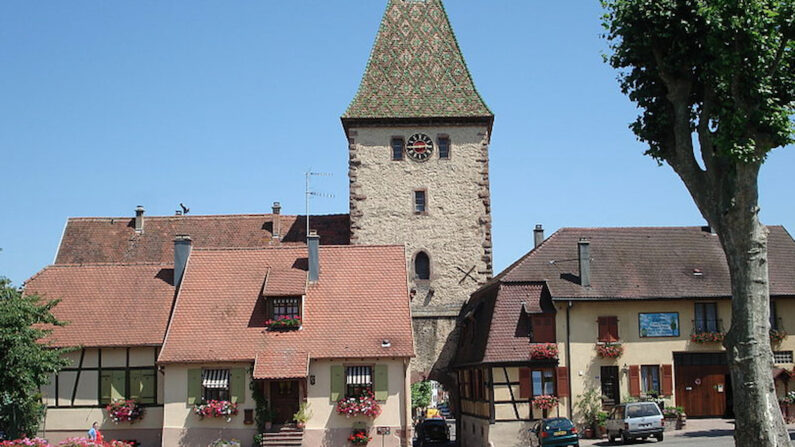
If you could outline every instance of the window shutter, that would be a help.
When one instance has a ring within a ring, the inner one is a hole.
[[[146,403],[155,404],[157,398],[156,394],[155,381],[155,376],[156,372],[153,370],[143,370],[141,376],[141,385],[140,398],[142,403]]]
[[[537,314],[532,316],[533,334],[533,341],[537,343],[553,343],[556,341],[555,336],[555,316],[548,314]]]
[[[111,400],[121,400],[125,399],[126,371],[111,371]]]
[[[340,398],[344,396],[345,378],[345,373],[344,366],[340,365],[332,365],[330,369],[330,400],[333,402],[337,402]]]
[[[665,396],[671,396],[673,393],[672,364],[663,364],[661,370],[662,368],[662,394]]]
[[[236,368],[230,370],[229,386],[230,394],[230,398],[233,403],[245,403],[245,368]]]
[[[618,324],[617,317],[608,317],[608,335],[609,341],[614,342],[619,340]]]
[[[201,402],[202,384],[202,378],[201,369],[188,369],[187,392],[187,404],[192,405]]]
[[[630,395],[634,397],[640,397],[640,365],[630,365],[629,370],[629,375]]]
[[[605,317],[598,317],[597,322],[598,320],[598,341],[604,342],[608,340],[608,335],[609,331],[608,327],[607,318]]]
[[[376,400],[381,401],[386,401],[388,396],[388,365],[375,365],[374,370],[374,386],[375,396]]]
[[[143,381],[142,379],[143,375],[143,371],[139,370],[130,370],[130,394],[129,398],[136,401],[141,402],[141,394],[143,386]]]
[[[100,378],[100,403],[105,404],[110,403],[111,399],[111,386],[112,376],[111,371],[102,371]]]
[[[519,399],[529,399],[531,395],[530,370],[529,368],[524,367],[519,369]]]
[[[570,397],[569,389],[568,368],[564,366],[557,367],[557,397]]]

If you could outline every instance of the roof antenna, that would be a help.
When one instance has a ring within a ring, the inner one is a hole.
[[[318,172],[312,172],[310,167],[310,171],[305,172],[306,182],[305,194],[306,196],[305,200],[306,202],[306,234],[308,237],[310,230],[310,197],[313,196],[329,198],[333,198],[335,196],[332,194],[327,194],[323,193],[315,192],[310,189],[310,176],[330,176],[334,175],[330,173]]]
[[[182,214],[185,215],[189,213],[190,209],[187,207],[182,203],[179,204],[182,210]]]

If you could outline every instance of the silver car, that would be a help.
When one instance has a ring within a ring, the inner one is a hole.
[[[663,440],[664,425],[662,412],[657,404],[652,402],[634,402],[632,403],[620,404],[613,408],[606,422],[607,435],[610,442],[614,443],[618,437],[625,443],[638,439],[646,440],[649,436],[656,438],[658,442]]]

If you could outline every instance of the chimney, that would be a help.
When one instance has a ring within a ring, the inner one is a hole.
[[[180,286],[184,273],[188,259],[190,255],[192,247],[192,241],[189,235],[177,235],[174,241],[174,284],[177,288]]]
[[[580,282],[583,287],[590,287],[591,283],[590,254],[590,244],[587,238],[580,238],[578,242],[579,262],[579,268]]]
[[[281,235],[280,233],[281,228],[280,221],[280,215],[281,207],[280,202],[273,202],[272,209],[273,220],[272,225],[272,235],[273,239],[280,239]]]
[[[144,206],[138,205],[135,209],[135,231],[138,233],[143,233],[144,229]]]
[[[543,226],[540,224],[536,224],[533,233],[534,231],[534,248],[540,246],[544,239],[544,233]]]
[[[319,279],[320,268],[319,261],[319,237],[316,230],[311,230],[307,238],[308,254],[308,260],[309,274],[308,276],[309,282],[317,282]]]

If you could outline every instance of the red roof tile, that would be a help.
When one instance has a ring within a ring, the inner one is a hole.
[[[309,365],[309,357],[306,352],[298,351],[290,348],[282,349],[268,350],[258,353],[255,358],[253,376],[254,379],[285,379],[302,378],[307,377]]]
[[[483,362],[501,362],[523,360],[530,360],[530,341],[528,337],[529,330],[519,330],[517,323],[524,314],[542,313],[542,297],[545,287],[541,284],[511,284],[507,285],[501,285],[497,293],[493,314],[499,318],[492,318]]]
[[[274,270],[272,269],[267,272],[263,294],[265,296],[291,296],[304,295],[306,291],[307,279],[307,271],[297,269],[283,270]]]
[[[163,341],[174,296],[173,279],[173,266],[164,264],[131,264],[127,265],[59,265],[47,267],[27,282],[25,286],[25,294],[39,294],[48,299],[62,299],[52,312],[59,320],[70,322],[67,326],[55,328],[50,338],[54,346],[75,346],[98,347],[160,345]]]
[[[306,353],[312,358],[407,357],[414,355],[404,248],[400,246],[321,246],[320,251],[321,279],[306,289],[302,329],[280,332],[265,330],[266,304],[261,293],[268,270],[306,272],[306,247],[279,247],[260,249],[194,249],[191,254],[159,361],[164,362],[253,361],[259,353],[291,349]],[[391,348],[381,348],[383,339],[391,340]]]
[[[190,235],[195,247],[263,247],[275,244],[300,245],[306,242],[306,221],[304,216],[280,215],[281,241],[273,241],[273,214],[254,215],[176,216],[144,216],[144,232],[136,233],[134,226],[134,218],[125,217],[109,218],[70,218],[67,222],[56,259],[56,264],[155,262],[173,263],[173,240],[178,233]],[[337,215],[311,216],[311,228],[318,230],[323,245],[345,245],[349,243],[349,219],[347,214]]]

